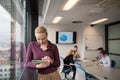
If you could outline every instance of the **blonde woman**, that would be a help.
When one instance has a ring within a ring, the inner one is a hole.
[[[73,57],[75,53],[74,50],[70,50],[70,51],[66,57],[64,59],[64,64],[71,65],[70,66],[66,66],[65,65],[63,69],[65,70],[69,68],[71,68],[69,67],[71,66],[73,71],[73,75],[72,80],[75,80],[76,70],[76,65],[75,67]],[[71,63],[73,64],[70,64]]]
[[[78,46],[76,44],[73,49],[75,53],[74,56],[74,60],[79,60],[76,58],[80,58],[80,52],[78,50]]]
[[[42,26],[38,26],[37,28],[36,26],[35,32],[35,36],[37,41],[30,42],[27,50],[27,59],[26,63],[27,67],[35,68],[38,69],[38,80],[61,80],[60,76],[57,70],[57,69],[60,65],[60,62],[58,49],[56,45],[52,43],[47,39],[48,35],[46,28]],[[32,60],[46,60],[46,62],[41,63],[37,64],[32,62]]]

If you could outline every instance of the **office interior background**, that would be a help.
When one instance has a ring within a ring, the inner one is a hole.
[[[69,50],[73,48],[74,45],[78,45],[80,53],[81,58],[85,58],[89,59],[94,60],[98,53],[96,49],[100,47],[103,47],[109,54],[111,58],[117,62],[116,68],[120,68],[120,35],[120,5],[120,1],[118,0],[105,0],[105,3],[104,0],[80,0],[71,10],[67,10],[67,11],[62,10],[62,7],[66,0],[0,0],[0,27],[1,25],[0,34],[0,67],[0,79],[4,78],[7,80],[15,78],[16,80],[19,79],[22,74],[24,70],[25,64],[25,60],[26,50],[28,45],[30,41],[35,41],[34,30],[38,25],[43,25],[47,28],[48,32],[48,39],[52,42],[56,44],[56,33],[57,31],[70,32],[75,32],[77,33],[76,38],[76,43],[74,44],[57,44],[59,51],[60,56],[65,57]],[[95,24],[91,24],[91,22],[98,20],[103,18],[107,18],[108,20],[104,22]],[[52,21],[56,16],[62,17],[61,21],[58,23],[52,23]],[[4,62],[6,61],[15,61],[18,63],[15,65],[11,65]],[[11,68],[14,68],[14,71],[11,72]],[[12,75],[16,75],[18,77],[10,76]]]

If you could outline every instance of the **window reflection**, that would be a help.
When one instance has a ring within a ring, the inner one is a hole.
[[[0,61],[5,61],[9,60],[10,56],[10,50],[11,46],[10,41],[10,15],[0,4],[0,28],[1,26],[0,33],[0,38],[1,36],[0,43]]]
[[[10,70],[9,72],[10,65],[6,64],[8,65],[4,65],[5,62],[10,60],[10,53],[11,45],[10,36],[11,38],[10,32],[11,34],[10,25],[11,25],[10,22],[10,17],[11,17],[9,13],[0,5],[0,38],[1,36],[0,43],[0,64],[1,62],[0,66],[1,64],[0,71],[0,79],[3,78],[7,78],[11,76],[9,76]]]
[[[21,34],[21,30],[23,27],[22,25],[24,24],[20,24],[18,21],[17,22],[14,18],[16,18],[16,15],[13,15],[13,17],[14,17],[13,19],[11,16],[12,14],[8,12],[9,11],[4,8],[3,9],[3,5],[0,5],[0,80],[18,80],[22,72],[23,65],[24,61],[25,48],[24,44],[22,40],[23,34]],[[13,10],[14,8],[11,9],[11,11],[11,12],[16,14],[17,13]],[[12,3],[8,3],[6,4],[10,4]],[[13,11],[15,12],[12,12]]]

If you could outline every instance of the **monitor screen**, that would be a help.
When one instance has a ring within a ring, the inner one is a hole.
[[[56,43],[59,44],[72,44],[76,43],[76,32],[56,32]]]

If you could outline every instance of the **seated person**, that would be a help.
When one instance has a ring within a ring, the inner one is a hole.
[[[100,54],[101,52],[105,50],[101,47],[97,49],[97,50],[99,54],[97,57],[96,56],[96,61],[99,61],[102,57]]]
[[[101,51],[100,55],[103,57],[98,61],[98,65],[109,66],[111,66],[111,62],[110,58],[106,52],[105,51]]]
[[[75,59],[80,58],[80,52],[78,50],[78,46],[75,45],[73,49],[73,50],[75,53],[73,57],[74,57],[74,60],[77,60]]]
[[[64,58],[64,64],[71,65],[70,66],[66,66],[65,65],[63,69],[65,70],[69,68],[71,68],[69,67],[71,66],[73,71],[73,75],[72,79],[75,80],[76,70],[76,66],[74,64],[73,55],[75,54],[73,50],[71,50],[68,55]],[[71,63],[73,64],[70,64]]]

